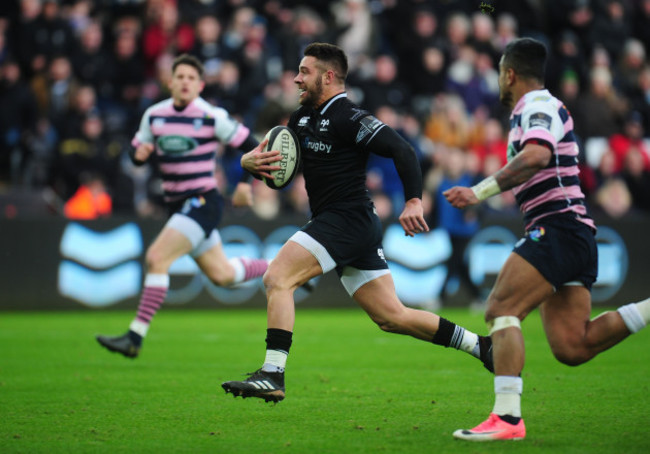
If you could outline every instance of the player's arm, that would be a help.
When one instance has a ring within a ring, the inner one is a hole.
[[[136,147],[132,147],[130,151],[129,155],[132,161],[136,166],[140,166],[146,163],[146,162],[155,149],[155,146],[151,143],[139,143]]]
[[[414,150],[411,145],[391,128],[385,125],[368,141],[372,152],[384,157],[392,158],[404,189],[405,206],[399,218],[406,235],[413,236],[418,233],[429,231],[429,227],[424,219],[422,200],[422,191],[423,185],[420,165]]]
[[[525,143],[524,149],[498,171],[472,187],[453,187],[442,193],[453,207],[460,208],[475,205],[490,197],[520,185],[532,178],[537,172],[547,166],[552,156],[550,145],[542,141],[530,140]]]
[[[139,128],[134,137],[131,143],[132,147],[129,151],[129,156],[134,164],[137,166],[143,165],[148,159],[155,149],[154,143],[154,137],[150,127],[150,108],[144,114],[140,122]]]

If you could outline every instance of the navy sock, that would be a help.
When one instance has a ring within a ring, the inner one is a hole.
[[[143,337],[135,332],[130,330],[128,333],[129,337],[132,342],[136,347],[140,347],[142,343]]]
[[[518,423],[521,419],[520,417],[516,417],[511,415],[499,415],[498,414],[499,418],[508,423],[514,425],[518,424]]]

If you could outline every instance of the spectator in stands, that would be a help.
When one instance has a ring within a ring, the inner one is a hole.
[[[559,85],[556,90],[559,95],[559,99],[562,99],[570,113],[578,112],[578,101],[581,89],[581,85],[578,74],[571,70],[565,70],[560,76],[559,81]]]
[[[225,49],[224,57],[230,59],[236,59],[236,57],[241,51],[246,42],[249,31],[256,17],[256,12],[252,7],[246,6],[238,6],[234,11],[225,28],[222,41]]]
[[[496,50],[501,54],[507,45],[509,43],[513,40],[518,37],[518,22],[515,16],[507,12],[505,13],[501,13],[497,15],[495,35],[493,38],[493,43]]]
[[[459,57],[449,68],[446,86],[447,92],[456,93],[462,98],[469,113],[474,113],[477,109],[495,106],[498,98],[498,72],[495,68],[492,58],[486,53],[478,52],[470,45],[463,45],[460,50]]]
[[[119,161],[124,145],[113,137],[107,137],[104,133],[104,126],[102,118],[96,113],[90,113],[83,121],[80,134],[66,139],[62,141],[54,161],[51,178],[51,185],[60,198],[67,200],[74,194],[82,183],[81,176],[90,173],[99,175],[112,193],[115,193],[119,167]]]
[[[590,33],[589,41],[594,44],[603,46],[610,56],[615,56],[620,55],[623,50],[625,42],[630,35],[631,29],[631,25],[629,16],[623,1],[619,0],[603,0],[600,2],[595,2],[596,11]]]
[[[612,76],[610,70],[603,66],[596,66],[591,70],[589,88],[587,92],[580,95],[577,101],[576,110],[573,114],[577,134],[584,139],[591,137],[608,137],[617,132],[622,119],[627,109],[627,101],[619,95],[612,83]]]
[[[96,91],[97,95],[106,101],[110,101],[114,94],[111,90],[111,79],[112,71],[110,54],[105,47],[104,36],[104,32],[99,21],[92,20],[80,31],[79,40],[79,45],[71,57],[73,69],[76,76],[82,83],[92,85]]]
[[[648,27],[648,23],[650,23],[650,0],[638,0],[636,8],[632,16],[633,27],[633,31],[632,35],[643,43],[643,45],[646,50],[650,50],[650,27]]]
[[[633,99],[636,95],[636,89],[640,75],[643,70],[646,63],[646,53],[642,43],[638,40],[634,39],[628,39],[625,43],[619,58],[617,60],[617,64],[615,72],[617,76],[617,83],[622,93],[628,98]]]
[[[64,121],[60,123],[58,132],[62,140],[72,137],[80,137],[82,130],[82,125],[87,117],[91,114],[95,114],[99,113],[95,89],[90,85],[76,85],[71,96],[71,101],[66,111],[63,115]]]
[[[349,67],[351,72],[355,72],[372,56],[378,52],[378,24],[370,8],[370,2],[366,0],[340,0],[333,3],[331,7],[333,15],[333,23],[336,28],[335,35],[336,44],[344,50],[348,56]]]
[[[282,65],[284,69],[293,69],[295,66],[295,62],[301,59],[304,48],[312,42],[321,41],[327,41],[326,34],[326,25],[324,21],[313,9],[303,6],[299,6],[293,10],[293,18],[288,27],[282,29],[279,33],[278,38],[282,52]]]
[[[477,177],[467,170],[467,153],[457,147],[446,148],[440,160],[442,171],[442,177],[434,187],[427,188],[431,195],[433,206],[433,217],[431,224],[446,230],[450,237],[452,252],[446,263],[447,267],[447,274],[443,288],[442,299],[443,305],[461,286],[468,292],[474,304],[480,303],[480,291],[470,278],[468,265],[465,259],[465,251],[471,239],[478,231],[480,227],[477,209],[462,210],[455,208],[446,202],[443,192],[456,185],[472,186]]]
[[[4,63],[8,59],[10,58],[9,45],[8,47],[6,32],[7,27],[7,23],[0,16],[0,65]]]
[[[398,66],[396,57],[388,54],[381,54],[376,57],[374,61],[374,74],[366,81],[362,83],[361,88],[363,92],[363,96],[362,107],[369,111],[373,112],[381,106],[386,105],[399,110],[407,109],[410,105],[410,98],[411,94],[408,86],[398,79]]]
[[[47,69],[47,73],[37,75],[32,80],[32,88],[39,106],[39,115],[48,117],[56,129],[59,131],[63,129],[65,121],[65,114],[70,106],[73,94],[79,84],[78,80],[74,76],[69,58],[64,55],[59,55],[52,59]]]
[[[468,44],[471,32],[471,23],[467,15],[462,12],[454,12],[447,17],[445,23],[445,29],[442,42],[446,53],[451,62],[461,58],[462,47]]]
[[[204,96],[208,96],[210,86],[215,83],[216,78],[223,60],[223,46],[221,42],[222,25],[220,21],[213,15],[208,14],[203,16],[199,17],[195,25],[195,40],[193,48],[189,53],[195,56],[204,64],[206,89],[204,91]]]
[[[566,30],[570,30],[576,34],[587,55],[591,53],[592,49],[591,40],[591,28],[593,24],[594,14],[592,3],[588,0],[553,0],[555,1],[545,3],[547,16],[548,32],[548,36],[557,36],[562,32]]]
[[[640,112],[643,119],[644,131],[650,131],[650,64],[646,64],[638,75],[637,83],[630,101],[632,109]]]
[[[141,93],[141,88],[145,80],[145,66],[142,60],[138,45],[138,35],[131,31],[119,31],[115,37],[111,59],[111,79],[113,96],[111,106],[114,114],[120,124],[116,128],[127,133],[130,125],[137,124],[138,110]]]
[[[481,133],[470,145],[470,151],[477,156],[481,164],[489,156],[495,156],[501,166],[505,165],[507,160],[507,141],[504,134],[504,128],[500,121],[494,118],[487,118],[482,124]],[[490,173],[485,175],[492,175]]]
[[[450,147],[454,147],[465,149],[467,145],[471,124],[463,100],[459,97],[455,95],[451,95],[441,94],[434,99],[430,116],[425,121],[424,133],[434,144],[440,143]]]
[[[640,149],[635,147],[629,150],[625,156],[622,176],[630,192],[633,207],[646,213],[650,213],[650,170],[648,166],[648,155],[643,153]]]
[[[28,157],[28,151],[27,142],[30,135],[35,132],[38,116],[38,110],[36,101],[28,86],[21,77],[21,70],[17,61],[9,59],[4,61],[0,67],[0,187],[11,181],[15,184],[21,181],[21,170]]]
[[[179,17],[177,0],[163,0],[160,2],[149,2],[147,7],[150,11],[147,11],[149,22],[143,32],[143,54],[146,65],[147,74],[152,74],[155,63],[159,56],[167,52],[178,54],[192,51],[194,44],[194,31],[192,26],[181,21]]]
[[[609,147],[601,156],[598,167],[595,173],[598,181],[597,188],[591,201],[596,212],[600,212],[608,216],[616,219],[621,217],[627,213],[631,207],[632,202],[631,195],[617,168],[616,157]]]
[[[550,53],[549,60],[546,71],[549,90],[553,93],[557,92],[562,82],[562,78],[569,73],[573,75],[577,80],[578,86],[587,86],[588,76],[588,69],[587,60],[584,51],[577,35],[570,30],[565,30],[559,36],[554,45],[555,52]]]
[[[80,177],[81,183],[76,192],[65,203],[63,208],[65,217],[69,219],[82,220],[91,220],[103,217],[110,217],[112,210],[112,201],[101,177],[95,174],[85,174]]]
[[[485,54],[490,58],[492,67],[496,67],[498,63],[501,54],[499,49],[494,46],[495,28],[495,24],[491,16],[478,11],[471,15],[471,33],[468,42],[479,54]]]
[[[34,75],[45,71],[48,62],[45,56],[38,47],[37,36],[41,26],[40,19],[43,8],[41,0],[20,0],[20,14],[16,22],[10,23],[8,38],[14,49],[15,58],[16,58],[21,67],[21,71],[28,80]],[[16,51],[20,48],[20,52]]]
[[[626,155],[632,150],[638,150],[641,154],[643,167],[650,170],[650,151],[644,139],[644,134],[643,121],[639,112],[631,111],[626,117],[621,133],[616,133],[609,137],[609,146],[616,159],[615,169],[618,171],[622,170]]]
[[[392,44],[395,54],[399,56],[400,60],[409,63],[409,71],[402,71],[399,75],[400,79],[416,93],[429,96],[439,94],[444,88],[448,58],[444,51],[440,34],[438,17],[430,6],[422,4],[410,12],[404,14],[411,25],[410,27],[402,27],[394,25],[397,30],[392,37]]]

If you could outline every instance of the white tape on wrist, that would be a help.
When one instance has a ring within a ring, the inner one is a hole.
[[[489,176],[471,188],[478,200],[482,201],[494,195],[500,194],[501,190],[494,176]]]

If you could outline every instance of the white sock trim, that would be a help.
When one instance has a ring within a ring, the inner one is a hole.
[[[147,287],[161,287],[168,288],[169,286],[170,279],[168,274],[156,274],[150,273],[145,275],[144,286]]]
[[[130,330],[138,334],[143,337],[145,337],[147,333],[150,325],[139,320],[135,319],[131,323],[129,327]]]
[[[246,271],[245,266],[242,261],[239,257],[235,257],[228,260],[231,265],[234,268],[235,272],[233,283],[234,284],[240,283],[244,281]]]
[[[494,389],[495,393],[503,393],[518,394],[522,394],[523,388],[523,378],[516,376],[495,376],[494,381]]]
[[[650,298],[648,298],[635,304],[640,313],[643,318],[646,325],[650,322]]]
[[[619,307],[617,310],[621,316],[626,326],[631,333],[635,333],[639,331],[645,327],[646,323],[636,303],[632,303],[627,305]]]
[[[283,373],[285,369],[288,353],[280,350],[266,350],[266,357],[262,369],[263,371],[276,373],[278,372]]]
[[[471,354],[475,354],[475,349],[478,353],[477,344],[478,346],[478,335],[472,332],[465,329],[460,345],[460,350],[464,351]]]
[[[494,380],[495,398],[495,403],[492,412],[498,415],[510,415],[516,417],[521,417],[521,396],[523,389],[523,381],[521,377],[511,376],[495,376]]]

